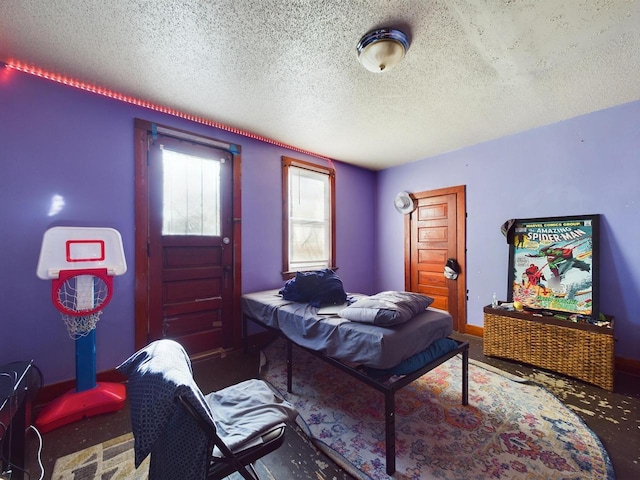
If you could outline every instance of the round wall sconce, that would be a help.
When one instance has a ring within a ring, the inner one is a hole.
[[[363,36],[356,47],[359,61],[367,70],[377,73],[388,71],[398,64],[404,57],[409,47],[409,43],[406,34],[398,30],[390,29],[379,29],[370,32]]]
[[[405,191],[402,191],[397,194],[394,200],[394,205],[398,212],[404,215],[412,213],[416,209],[416,204],[414,199],[411,194]]]

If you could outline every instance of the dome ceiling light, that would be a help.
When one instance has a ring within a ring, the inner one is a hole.
[[[398,30],[390,29],[378,29],[368,33],[361,38],[356,48],[359,61],[366,69],[372,72],[377,73],[388,71],[398,64],[404,57],[409,47],[408,39],[406,34]]]

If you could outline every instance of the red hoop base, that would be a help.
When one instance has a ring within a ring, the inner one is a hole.
[[[124,407],[126,398],[126,385],[115,383],[98,382],[95,388],[78,392],[74,390],[68,392],[57,398],[52,402],[44,407],[39,414],[35,424],[40,432],[45,433],[68,424],[82,419],[100,414],[114,412],[120,410]]]

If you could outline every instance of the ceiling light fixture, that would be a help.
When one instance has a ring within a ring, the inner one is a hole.
[[[379,73],[387,71],[397,65],[404,57],[409,47],[408,39],[406,34],[398,30],[390,29],[379,29],[370,32],[363,36],[356,47],[359,61],[366,69],[372,72]]]

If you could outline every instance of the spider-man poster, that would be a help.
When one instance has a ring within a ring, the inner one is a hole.
[[[510,284],[512,288],[510,301],[520,301],[525,308],[564,312],[598,318],[598,256],[599,220],[598,215],[517,220],[513,226],[513,242],[510,246]]]

